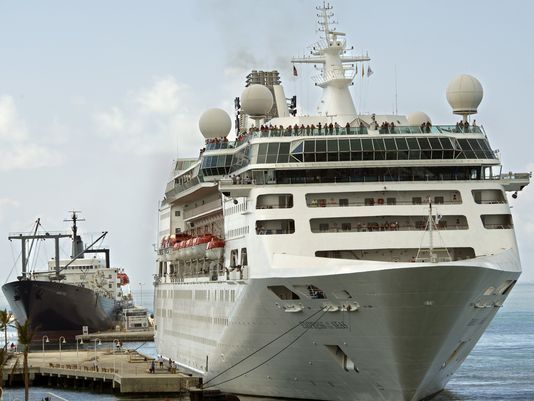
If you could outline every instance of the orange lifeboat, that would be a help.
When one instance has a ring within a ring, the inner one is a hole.
[[[123,272],[119,272],[118,274],[117,272],[117,277],[119,280],[119,285],[125,285],[129,284],[129,278],[127,274]]]
[[[211,240],[214,236],[210,234],[207,234],[202,236],[194,238],[192,246],[191,254],[191,258],[193,259],[197,259],[204,258],[206,255],[206,251],[207,245]]]
[[[213,237],[208,244],[206,248],[206,258],[211,260],[215,260],[219,259],[223,256],[224,252],[225,241],[216,237]]]

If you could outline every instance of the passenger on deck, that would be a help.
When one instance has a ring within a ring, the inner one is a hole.
[[[345,126],[346,134],[350,134],[350,124],[348,121]]]

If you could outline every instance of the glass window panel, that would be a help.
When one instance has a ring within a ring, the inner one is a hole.
[[[276,154],[278,153],[279,143],[269,143],[268,146],[268,154]]]
[[[315,152],[315,141],[306,141],[304,145],[304,151],[307,152]]]
[[[407,142],[410,150],[419,150],[420,148],[419,144],[416,138],[407,138]]]
[[[374,160],[374,152],[363,152],[363,160]]]
[[[362,149],[361,140],[359,139],[351,139],[350,141],[351,151],[361,151]]]
[[[338,152],[338,144],[337,140],[328,140],[327,143],[328,147],[327,145],[328,152]]]
[[[410,150],[409,153],[409,159],[412,160],[419,160],[421,157],[421,152],[417,150]]]
[[[304,162],[315,162],[315,153],[305,153],[304,156]]]
[[[287,154],[289,153],[290,143],[280,143],[279,150],[278,154]]]
[[[470,148],[468,141],[465,139],[458,139],[458,142],[460,146],[463,151],[471,150],[471,146]]]
[[[442,146],[438,138],[429,138],[429,141],[432,149],[435,150],[441,150],[442,148]]]
[[[373,139],[373,142],[375,150],[385,150],[383,139]]]
[[[345,140],[339,140],[339,149],[340,151],[344,151],[346,152],[350,151],[350,145],[349,140],[343,139]]]
[[[267,143],[263,143],[259,145],[258,154],[265,154],[267,153],[267,149],[268,145]]]
[[[287,153],[280,153],[278,154],[277,163],[287,163],[289,159],[289,154]]]
[[[342,161],[350,161],[351,159],[350,155],[352,155],[348,152],[341,152],[339,155],[339,160]]]
[[[362,139],[362,147],[364,151],[373,151],[374,149],[372,143],[373,142],[369,139]]]
[[[316,153],[316,161],[318,162],[322,162],[326,161],[326,153],[324,152],[322,153]]]
[[[491,151],[491,149],[487,141],[483,139],[477,139],[478,143],[481,148],[482,149],[487,151]]]
[[[266,161],[266,163],[276,163],[277,158],[277,154],[270,154],[270,152],[267,156]]]
[[[478,150],[482,150],[482,149],[479,143],[476,139],[468,139],[468,141],[472,149],[476,151]]]
[[[266,157],[268,155],[264,154],[259,154],[257,158],[257,163],[265,163]]]
[[[303,147],[304,147],[303,143],[299,143],[294,149],[292,152],[293,153],[302,153],[303,151]]]
[[[396,150],[395,140],[392,137],[391,139],[387,138],[389,139],[384,139],[385,146],[386,150]]]
[[[361,161],[362,159],[362,152],[351,152],[351,161]]]
[[[432,149],[429,142],[428,138],[418,138],[419,143],[420,145],[420,147],[423,151],[423,149],[428,150]]]
[[[397,144],[397,149],[402,150],[406,150],[408,149],[408,145],[406,141],[406,138],[395,138],[396,146]]]
[[[397,158],[397,152],[395,151],[390,151],[386,152],[386,159],[389,160],[396,160]]]
[[[325,152],[326,150],[326,141],[322,140],[318,140],[317,142],[316,140],[316,152]]]
[[[449,138],[439,138],[440,141],[443,148],[444,149],[448,150],[452,150],[453,148],[453,147]]]
[[[426,151],[421,151],[421,159],[431,159],[431,154],[432,152],[428,150],[424,150]]]
[[[444,151],[444,153],[443,158],[446,159],[453,159],[454,157],[454,152],[451,150],[448,150]]]
[[[432,159],[443,159],[443,151],[438,151],[434,150],[433,152],[432,150]]]
[[[328,159],[328,161],[339,161],[339,157],[337,151],[336,153],[332,152],[328,152],[330,153],[327,153]]]

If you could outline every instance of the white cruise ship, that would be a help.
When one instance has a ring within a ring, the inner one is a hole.
[[[455,115],[447,125],[434,125],[429,116],[421,112],[404,115],[358,114],[348,89],[357,75],[370,73],[368,56],[351,56],[343,33],[332,29],[330,6],[319,7],[321,39],[307,57],[292,59],[293,64],[310,63],[320,68],[314,82],[324,92],[315,116],[297,115],[295,97],[289,104],[275,72],[253,71],[241,96],[235,101],[239,131],[234,142],[226,139],[231,127],[230,117],[221,109],[210,109],[200,117],[199,128],[207,141],[198,158],[177,160],[160,207],[160,234],[155,281],[156,346],[159,353],[204,376],[204,386],[238,394],[318,400],[411,401],[426,399],[442,390],[480,338],[522,273],[507,192],[514,196],[530,182],[530,174],[502,173],[499,158],[490,146],[485,130],[471,119],[482,99],[482,85],[473,77],[463,74],[452,80],[445,93]]]

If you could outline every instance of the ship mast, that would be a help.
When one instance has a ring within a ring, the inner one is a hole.
[[[317,65],[321,65],[320,73],[313,78],[315,85],[323,88],[323,95],[318,110],[318,114],[329,116],[339,116],[343,115],[356,116],[356,109],[349,88],[356,75],[356,67],[353,63],[371,60],[368,56],[346,56],[347,47],[346,46],[345,33],[335,31],[331,26],[337,23],[331,19],[334,14],[329,4],[323,3],[323,6],[317,7],[319,20],[319,30],[325,34],[323,40],[313,46],[310,56],[292,59],[292,63],[305,63]]]
[[[81,238],[77,233],[77,221],[85,221],[85,219],[81,219],[77,216],[82,212],[73,210],[69,212],[73,213],[72,214],[70,219],[63,219],[64,222],[73,222],[72,229],[72,239],[71,258],[76,258],[83,257],[84,247],[83,242]]]

